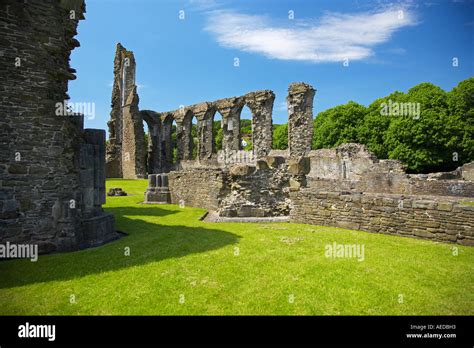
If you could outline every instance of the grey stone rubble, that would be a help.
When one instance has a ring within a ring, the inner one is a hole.
[[[127,193],[120,188],[110,188],[108,194],[107,192],[107,196],[127,196]]]

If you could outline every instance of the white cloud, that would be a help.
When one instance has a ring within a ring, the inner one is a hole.
[[[328,13],[319,20],[286,20],[286,25],[273,24],[269,17],[260,15],[250,15],[228,10],[218,10],[209,12],[205,29],[213,35],[219,44],[224,47],[236,49],[247,52],[262,54],[272,59],[307,61],[316,63],[325,62],[339,62],[346,59],[353,60],[361,60],[374,55],[373,46],[389,41],[394,32],[404,27],[416,24],[416,15],[406,6],[401,5],[398,7],[389,7],[373,12],[367,12],[350,14]]]

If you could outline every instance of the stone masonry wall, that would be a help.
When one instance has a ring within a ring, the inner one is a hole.
[[[116,237],[113,216],[102,211],[104,189],[103,164],[101,160],[105,150],[105,132],[95,130],[83,130],[83,116],[66,114],[60,107],[69,97],[67,93],[68,80],[75,79],[74,70],[69,65],[70,51],[80,44],[74,37],[79,20],[84,19],[85,6],[83,1],[35,0],[24,1],[5,0],[0,3],[0,99],[0,243],[37,243],[41,252],[72,250],[103,243]]]
[[[229,186],[226,173],[222,170],[218,169],[194,169],[191,171],[177,171],[169,173],[169,186],[171,193],[171,200],[173,204],[179,204],[181,200],[187,206],[197,207],[212,210],[217,210],[222,199],[228,192]]]
[[[437,197],[361,193],[316,191],[310,187],[289,193],[294,206],[290,215],[292,222],[332,226],[402,236],[415,237],[437,241],[450,242],[474,246],[474,206],[460,204],[455,198],[445,197],[441,199]]]
[[[414,175],[406,174],[402,164],[395,160],[378,160],[364,145],[348,143],[333,149],[326,149],[314,150],[309,153],[310,165],[310,171],[307,176],[308,186],[321,190],[338,191],[349,191],[379,193],[396,194],[454,196],[465,197],[474,197],[474,181],[465,179],[468,174],[469,163],[452,172]]]
[[[288,216],[290,210],[291,202],[289,198],[290,182],[290,176],[287,170],[286,164],[267,158],[267,160],[258,160],[256,166],[243,164],[230,166],[229,175],[229,187],[230,191],[226,196],[222,198],[218,212],[220,216],[231,217],[259,217]]]
[[[217,163],[217,152],[213,137],[213,120],[218,111],[222,116],[222,124],[223,135],[222,146],[224,153],[230,154],[241,150],[240,137],[240,113],[246,104],[252,112],[252,128],[253,154],[255,158],[263,158],[270,153],[272,145],[272,112],[275,95],[271,90],[262,90],[248,93],[242,96],[221,99],[211,102],[204,102],[183,107],[177,110],[165,112],[156,112],[149,110],[140,111],[141,118],[145,121],[150,129],[158,129],[151,138],[151,144],[148,148],[148,172],[166,172],[180,167],[180,162],[192,160],[193,141],[191,133],[193,117],[197,120],[197,161],[204,166]],[[171,144],[171,135],[172,129],[171,125],[174,120],[176,124],[176,144]],[[176,145],[176,163],[172,163],[173,145]]]

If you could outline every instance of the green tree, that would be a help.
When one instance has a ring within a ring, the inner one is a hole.
[[[401,160],[412,172],[426,172],[451,169],[453,165],[452,159],[453,145],[459,140],[459,133],[450,118],[447,108],[447,93],[440,88],[430,83],[422,83],[408,90],[406,101],[414,105],[419,105],[419,116],[410,114],[394,116],[384,137],[384,141],[387,147],[389,158]]]
[[[280,150],[284,150],[288,148],[288,124],[283,124],[281,125],[274,125],[273,132],[273,148],[276,149]]]
[[[368,106],[366,114],[363,120],[359,125],[357,131],[357,135],[359,142],[366,145],[370,151],[372,151],[378,158],[383,159],[388,158],[388,150],[384,141],[384,137],[390,125],[393,116],[385,114],[383,111],[385,106],[392,102],[396,102],[400,103],[406,101],[406,94],[397,91],[385,97],[376,100]]]
[[[240,122],[240,126],[241,134],[247,136],[251,136],[252,132],[252,121],[248,119],[241,119]]]
[[[223,133],[220,120],[213,122],[213,133],[214,143],[216,151],[222,150],[222,145]]]
[[[449,92],[447,98],[448,110],[450,117],[451,127],[456,128],[461,137],[460,139],[458,138],[454,144],[452,144],[458,155],[460,165],[474,160],[474,78],[470,78],[460,82],[453,90]]]
[[[337,106],[319,113],[314,121],[314,133],[312,145],[314,149],[335,147],[343,143],[355,142],[359,142],[358,135],[358,129],[365,116],[366,108],[362,105],[351,101],[346,104]]]

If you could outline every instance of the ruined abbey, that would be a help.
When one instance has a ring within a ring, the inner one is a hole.
[[[306,83],[293,83],[289,86],[287,98],[288,116],[288,150],[272,150],[272,112],[275,95],[269,90],[251,92],[244,95],[181,107],[174,111],[160,112],[140,109],[135,78],[136,63],[132,52],[118,44],[114,64],[114,81],[111,118],[109,122],[110,143],[107,148],[107,176],[132,179],[150,176],[149,187],[145,195],[146,202],[183,204],[210,209],[215,221],[266,221],[277,218],[287,221],[335,226],[470,245],[474,245],[474,207],[461,203],[474,197],[474,163],[467,164],[452,172],[429,174],[407,174],[399,160],[379,160],[361,144],[344,144],[334,149],[310,150],[313,131],[313,101],[316,90]],[[240,128],[240,114],[245,105],[252,111],[252,151],[242,151]],[[223,131],[222,150],[217,151],[213,137],[213,122],[217,111],[222,117],[221,126]],[[193,158],[192,118],[197,118],[197,157]],[[144,121],[149,128],[149,144],[146,148],[144,137]],[[176,124],[174,138],[172,123]]]
[[[114,63],[114,80],[107,146],[104,130],[83,129],[84,115],[57,115],[56,104],[68,99],[67,81],[77,78],[69,64],[70,51],[80,44],[75,38],[77,25],[85,10],[83,1],[56,1],[10,1],[0,8],[0,41],[5,49],[0,56],[2,101],[0,107],[1,162],[0,167],[0,242],[37,243],[42,252],[74,250],[102,244],[117,238],[113,216],[102,209],[105,199],[105,178],[148,179],[150,183],[144,199],[146,203],[170,203],[205,208],[211,212],[215,221],[267,221],[272,219],[331,226],[470,245],[474,245],[474,206],[462,204],[474,198],[474,163],[467,164],[452,172],[414,175],[406,173],[401,163],[395,160],[379,160],[361,144],[343,144],[334,149],[312,150],[314,88],[306,83],[291,83],[288,89],[288,150],[272,150],[272,112],[275,95],[271,90],[254,91],[244,95],[186,106],[167,112],[140,110],[135,75],[136,63],[132,53],[118,43]],[[241,111],[246,105],[252,113],[252,151],[243,151],[240,130]],[[222,150],[217,151],[213,137],[213,121],[217,112],[222,116]],[[197,120],[197,142],[192,138],[193,118]],[[144,123],[149,127],[149,141],[146,145]]]

